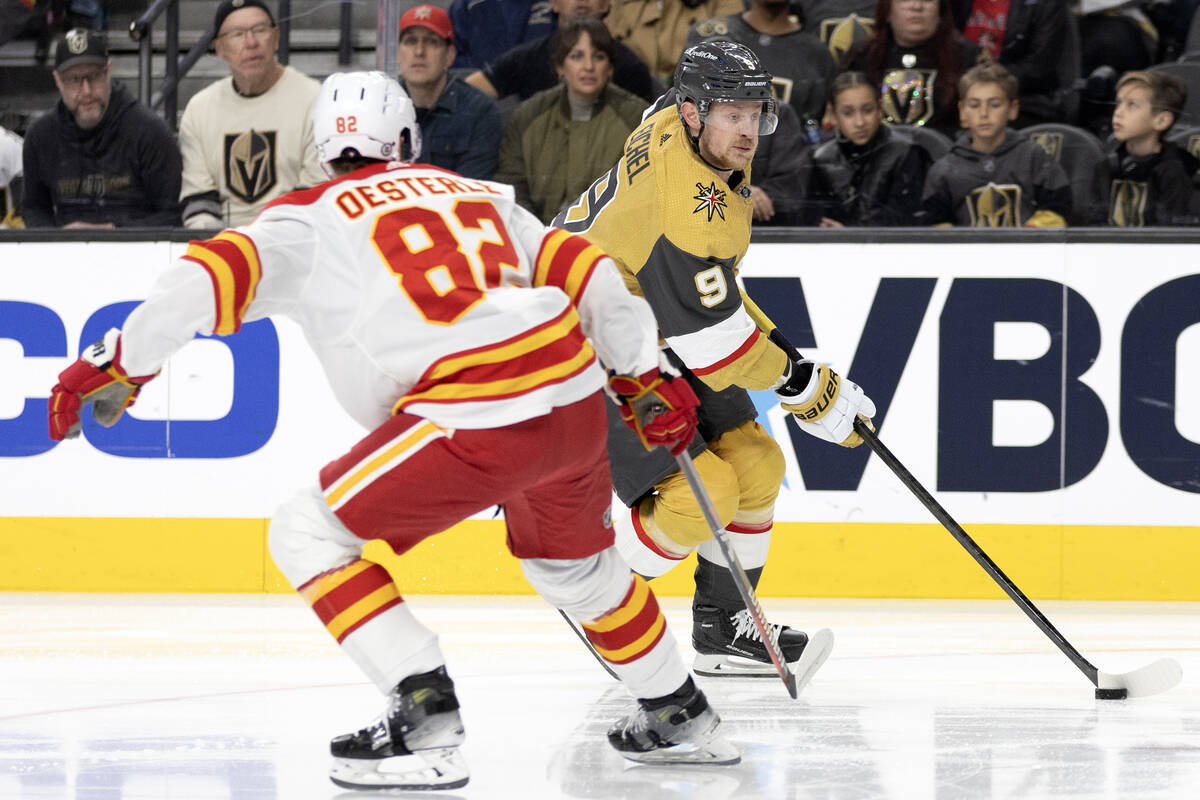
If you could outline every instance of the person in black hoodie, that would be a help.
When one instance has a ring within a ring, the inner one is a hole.
[[[23,211],[26,227],[98,228],[179,226],[179,198],[182,166],[180,152],[167,124],[111,80],[111,65],[103,33],[74,28],[57,44],[54,75],[61,97],[54,109],[36,120],[27,131],[23,150],[24,194]]]
[[[961,123],[967,130],[947,155],[937,160],[927,175],[922,202],[921,222],[928,225],[954,225],[976,227],[1064,227],[1072,209],[1071,185],[1061,165],[1041,147],[1006,125],[1018,117],[1017,80],[1003,66],[991,62],[978,65],[963,75],[959,86]]]
[[[1109,173],[1099,183],[1106,191],[1104,207],[1109,225],[1124,227],[1196,225],[1200,223],[1193,184],[1198,164],[1192,156],[1173,143],[1163,139],[1184,107],[1187,95],[1186,86],[1173,76],[1152,70],[1127,72],[1117,83],[1117,98],[1112,117],[1113,136],[1118,145],[1101,168]]]
[[[901,138],[883,124],[878,92],[863,72],[852,71],[839,74],[832,84],[830,113],[837,127],[837,137],[820,145],[814,151],[810,202],[817,205],[821,227],[866,226],[912,226],[919,209],[924,181],[931,160],[924,149]]]

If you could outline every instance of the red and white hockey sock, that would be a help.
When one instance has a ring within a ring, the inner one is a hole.
[[[606,661],[635,697],[644,698],[660,697],[676,690],[688,678],[688,672],[679,655],[676,642],[659,608],[656,597],[645,580],[638,575],[633,575],[629,590],[619,606],[597,619],[582,623],[585,634],[599,655]]]
[[[416,619],[408,608],[387,570],[379,564],[360,558],[344,567],[321,574],[302,586],[298,590],[343,649],[382,692],[387,693],[405,677],[435,669],[445,663],[435,634]]]

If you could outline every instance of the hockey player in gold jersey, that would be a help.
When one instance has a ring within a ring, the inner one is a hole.
[[[745,308],[737,280],[738,264],[748,250],[752,215],[749,168],[760,136],[771,134],[777,121],[770,77],[748,47],[716,40],[687,48],[677,65],[674,89],[628,138],[622,158],[553,223],[596,243],[614,258],[630,291],[645,297],[655,312],[666,355],[687,376],[701,400],[699,431],[689,450],[751,581],[756,583],[766,559],[776,498],[785,472],[781,448],[755,420],[756,410],[746,390],[774,389],[782,404],[805,430],[825,440],[852,447],[862,442],[852,429],[855,416],[873,417],[876,408],[857,385],[810,361],[793,362],[761,331]],[[665,573],[695,549],[698,557],[693,614],[697,674],[775,674],[766,651],[741,601],[728,568],[685,479],[667,453],[646,451],[615,417],[610,420],[609,445],[615,492],[629,510],[614,514],[618,547],[636,572],[651,578]],[[832,648],[832,633],[822,630],[812,637],[782,625],[773,632],[798,674],[812,675]]]

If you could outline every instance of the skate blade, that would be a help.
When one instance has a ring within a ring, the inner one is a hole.
[[[718,735],[704,743],[688,743],[642,752],[621,752],[624,758],[638,763],[658,765],[693,765],[718,766],[740,764],[741,758],[739,751],[722,737]]]
[[[726,654],[697,654],[692,665],[695,674],[708,677],[733,677],[778,678],[779,674],[774,664]],[[820,629],[811,636],[799,659],[786,665],[795,673],[797,694],[804,688],[827,659],[832,649],[834,638],[830,629]]]
[[[414,791],[460,788],[468,783],[469,775],[465,762],[455,747],[424,750],[414,754],[378,759],[354,759],[334,758],[329,777],[333,783],[343,788],[354,789],[390,789]]]

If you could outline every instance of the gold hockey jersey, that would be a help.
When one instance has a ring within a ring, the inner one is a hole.
[[[629,289],[649,301],[665,342],[697,376],[716,391],[735,385],[749,389],[768,389],[783,372],[787,356],[761,333],[744,309],[736,280],[738,264],[748,249],[752,216],[748,173],[735,172],[725,182],[694,152],[675,105],[669,105],[643,122],[627,139],[621,160],[557,217],[552,224],[591,240],[615,260]]]

